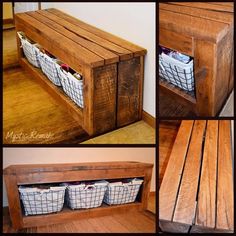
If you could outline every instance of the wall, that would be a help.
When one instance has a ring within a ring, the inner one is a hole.
[[[54,7],[97,27],[128,40],[147,49],[148,52],[145,58],[144,93],[143,110],[155,117],[155,90],[156,86],[155,65],[155,47],[156,43],[155,34],[155,24],[156,20],[155,15],[155,3],[94,3],[58,3],[42,3],[41,4],[42,9]]]
[[[3,148],[3,168],[15,164],[25,164],[60,163],[68,163],[91,162],[119,161],[137,161],[155,164],[155,148]],[[156,182],[155,171],[155,165],[153,171],[151,185],[151,191],[155,191]],[[3,206],[8,206],[7,197],[4,182],[3,185]]]
[[[12,3],[10,2],[7,2],[3,3],[3,17],[2,15],[3,19],[13,19],[12,8]]]
[[[15,13],[19,13],[23,12],[30,11],[38,10],[38,2],[15,2],[14,5],[14,11]]]

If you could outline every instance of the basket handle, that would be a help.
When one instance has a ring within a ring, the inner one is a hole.
[[[84,189],[84,190],[88,190],[90,188],[94,189],[96,187],[93,185],[87,185]]]

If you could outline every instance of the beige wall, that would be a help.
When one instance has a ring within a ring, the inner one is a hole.
[[[3,3],[3,19],[11,19],[13,18],[12,9],[12,3],[10,2],[7,2]]]
[[[153,163],[154,165],[151,184],[151,191],[155,191],[156,186],[155,179],[155,148],[91,148],[93,147],[87,148],[79,147],[81,148],[3,148],[3,168],[15,164],[31,164],[54,163],[59,163],[94,162],[117,161],[137,161],[149,163]],[[8,206],[5,187],[3,182],[3,206]]]

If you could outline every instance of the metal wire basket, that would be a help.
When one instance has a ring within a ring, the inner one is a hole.
[[[39,55],[39,59],[41,67],[41,68],[43,72],[48,78],[52,83],[58,86],[61,86],[61,83],[58,72],[60,67],[57,63],[57,59],[52,58],[46,54],[42,52],[40,52]]]
[[[123,184],[125,183],[119,182],[113,183],[109,183],[105,194],[104,201],[105,203],[110,205],[115,204],[121,204],[130,203],[135,201],[143,181],[144,180],[136,179],[132,179],[134,180],[130,180],[130,182]]]
[[[22,201],[24,207],[25,215],[30,215],[47,214],[61,211],[63,207],[64,201],[65,191],[66,187],[62,186],[60,187],[50,187],[50,189],[40,189],[32,187],[19,187],[20,197]]]
[[[171,83],[182,89],[186,91],[193,91],[194,89],[194,81],[193,64],[193,60],[186,64],[175,59],[163,53],[159,56],[159,76]]]
[[[67,72],[61,68],[60,68],[59,72],[59,76],[61,81],[62,87],[64,91],[79,107],[83,108],[84,104],[83,93],[83,81],[82,79],[80,80],[76,78],[69,72]]]
[[[40,68],[39,55],[40,50],[39,49],[37,46],[39,45],[35,43],[30,43],[32,42],[28,41],[23,32],[17,32],[17,33],[19,37],[21,42],[21,46],[23,49],[24,54],[28,61],[34,66]]]
[[[85,208],[85,209],[98,207],[101,206],[107,186],[108,182],[106,181],[96,181],[98,182],[94,182],[94,184],[87,185],[83,184],[75,185],[68,185],[66,191],[66,201],[70,208],[75,209],[80,209]]]

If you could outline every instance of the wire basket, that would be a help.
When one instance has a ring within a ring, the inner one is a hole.
[[[23,49],[24,54],[28,61],[34,66],[40,68],[39,55],[40,50],[39,49],[37,46],[38,46],[38,44],[32,43],[26,38],[23,32],[17,32],[17,33],[19,37],[21,42],[21,46]]]
[[[66,201],[68,206],[73,209],[81,209],[85,208],[85,209],[98,207],[101,206],[107,186],[108,182],[106,181],[98,181],[93,184],[87,185],[83,184],[75,185],[68,185],[66,191]]]
[[[159,75],[164,79],[182,89],[186,91],[193,91],[194,89],[194,81],[193,64],[193,60],[190,60],[190,62],[186,64],[175,59],[163,53],[159,56]]]
[[[64,91],[79,107],[83,108],[84,104],[83,95],[83,81],[82,79],[80,80],[76,78],[69,72],[67,72],[61,68],[59,70],[59,76],[61,81],[62,87]]]
[[[136,179],[131,180],[127,183],[117,182],[113,183],[109,183],[107,189],[105,193],[104,202],[109,205],[117,204],[121,204],[130,203],[135,201],[138,194],[140,188],[142,184],[143,180],[138,179],[134,178]]]
[[[56,86],[61,86],[61,84],[60,79],[58,74],[59,68],[60,67],[57,62],[57,59],[52,58],[46,54],[42,52],[40,52],[39,55],[39,59],[41,67],[41,68],[43,72],[53,84],[58,85]]]
[[[50,189],[40,189],[32,187],[19,187],[20,197],[22,201],[24,207],[25,215],[32,215],[47,214],[61,211],[63,207],[64,201],[65,191],[66,187],[64,186],[60,186],[62,187],[50,187]]]

